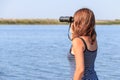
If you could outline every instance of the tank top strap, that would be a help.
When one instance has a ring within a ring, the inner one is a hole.
[[[85,47],[85,52],[87,48],[87,45],[84,39],[80,37],[80,38],[83,42]]]

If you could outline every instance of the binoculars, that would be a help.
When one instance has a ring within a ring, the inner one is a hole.
[[[73,17],[71,16],[61,16],[59,19],[60,22],[66,22],[70,23],[74,21]]]

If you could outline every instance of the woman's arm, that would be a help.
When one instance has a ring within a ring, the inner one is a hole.
[[[76,66],[74,74],[74,76],[73,80],[82,80],[83,75],[84,71],[84,45],[82,41],[82,40],[79,39],[81,38],[75,38],[72,42],[73,46],[73,50],[75,57]]]

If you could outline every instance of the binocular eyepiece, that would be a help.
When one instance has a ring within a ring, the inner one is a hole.
[[[69,22],[70,23],[74,21],[73,17],[71,16],[61,16],[59,19],[60,22]]]

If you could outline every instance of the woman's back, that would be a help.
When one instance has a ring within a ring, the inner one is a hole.
[[[84,73],[84,77],[81,79],[86,80],[98,80],[96,73],[94,69],[94,65],[97,53],[97,41],[94,42],[93,45],[90,44],[89,39],[88,37],[82,37],[81,36],[80,41],[81,39],[85,47],[84,54],[84,66],[85,68]],[[74,51],[72,54],[72,49],[71,47],[70,52],[68,55],[68,59],[70,63],[72,71],[72,77],[75,69],[75,62]]]

